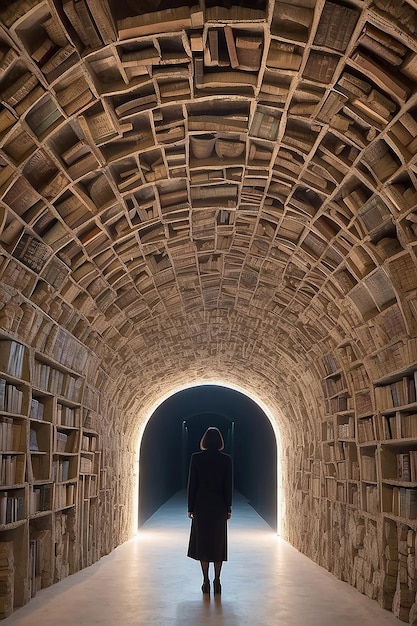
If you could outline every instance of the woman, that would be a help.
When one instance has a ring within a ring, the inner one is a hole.
[[[213,585],[215,594],[221,594],[220,575],[223,561],[227,560],[227,521],[231,516],[232,494],[232,461],[230,456],[221,452],[224,447],[223,437],[218,429],[210,426],[204,434],[200,443],[201,452],[192,454],[188,482],[188,517],[192,519],[188,553],[189,557],[200,561],[203,575],[203,582],[202,589],[203,593],[210,593],[209,568],[209,563],[213,561],[215,574]]]

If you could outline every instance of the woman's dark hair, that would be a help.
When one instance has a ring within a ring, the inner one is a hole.
[[[200,445],[200,450],[206,450],[210,449],[223,450],[224,448],[224,441],[220,431],[217,427],[209,427],[204,434],[201,440]]]

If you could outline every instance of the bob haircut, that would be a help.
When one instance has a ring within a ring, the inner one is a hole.
[[[222,450],[224,449],[224,441],[220,431],[217,427],[209,427],[204,434],[201,440],[200,445],[200,450],[207,450],[211,449]]]

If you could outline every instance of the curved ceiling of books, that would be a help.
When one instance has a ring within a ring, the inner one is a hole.
[[[333,347],[352,339],[359,357],[393,341],[415,335],[417,279],[415,248],[417,240],[417,107],[415,91],[417,76],[417,14],[415,1],[387,0],[340,2],[313,0],[223,3],[221,8],[209,0],[201,7],[178,2],[98,2],[94,0],[0,1],[0,181],[1,303],[10,308],[35,304],[94,351],[119,390],[122,377],[127,398],[140,391],[144,404],[187,381],[219,378],[254,391],[269,402],[286,403],[289,387],[294,395],[300,375]]]

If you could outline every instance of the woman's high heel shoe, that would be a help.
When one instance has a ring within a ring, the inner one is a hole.
[[[214,594],[221,594],[221,585],[220,580],[216,580],[216,578],[213,582],[214,590]]]
[[[210,582],[208,581],[204,581],[202,587],[202,592],[205,594],[209,594],[210,592]]]

